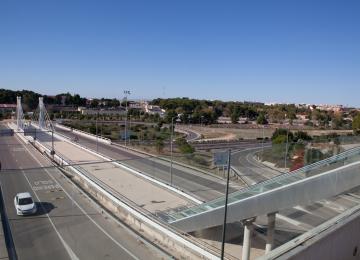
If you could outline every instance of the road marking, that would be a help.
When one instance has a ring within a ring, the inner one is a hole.
[[[309,229],[310,229],[314,227],[310,225],[296,220],[290,218],[284,215],[280,214],[276,214],[276,217],[281,220],[285,221],[293,225],[297,226],[301,226],[306,228]]]
[[[359,202],[359,198],[355,197],[349,193],[347,194],[340,195],[340,197],[350,201],[354,202],[358,204]]]
[[[46,215],[48,219],[59,238],[61,242],[65,248],[70,258],[70,259],[75,260],[79,260],[79,259],[66,242],[61,235],[54,224],[48,213],[46,213]],[[23,175],[27,181],[30,187],[33,191],[36,197],[39,202],[41,201],[35,190],[32,189],[32,186],[22,167],[20,167],[21,171]],[[46,212],[46,211],[42,204],[41,205],[41,206],[44,212]]]
[[[349,195],[360,200],[360,196],[356,194],[352,193],[348,193],[348,195]]]
[[[345,212],[346,208],[335,202],[327,200],[320,200],[319,203],[323,205],[323,206],[331,209],[339,213]]]
[[[301,206],[296,206],[292,208],[294,208],[294,209],[305,212],[305,213],[317,216],[319,215],[317,215],[312,212],[311,212],[305,208]]]
[[[111,240],[128,254],[133,258],[139,260],[137,257],[126,248],[122,245],[116,240],[105,230],[89,216],[87,212],[75,201],[58,181],[50,174],[46,168],[44,170],[48,175],[51,178],[62,188],[64,192],[67,196],[80,210],[93,224],[97,227]],[[31,153],[27,147],[24,147],[37,163],[43,167],[46,167]],[[49,219],[51,218],[48,215]]]

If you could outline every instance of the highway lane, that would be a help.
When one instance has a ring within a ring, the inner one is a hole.
[[[277,215],[276,245],[280,245],[286,242],[300,234],[317,226],[334,217],[340,213],[360,203],[360,198],[358,195],[360,192],[360,188],[355,188],[351,194],[347,192],[338,196],[324,200],[308,205],[298,206],[288,209],[280,210]],[[256,153],[260,152],[262,148],[249,149],[236,152],[232,157],[232,166],[244,175],[245,180],[251,183],[256,183],[264,181],[282,173],[263,164],[255,159]],[[259,216],[256,221],[256,225],[261,226],[266,226],[266,218],[263,216]],[[256,229],[258,233],[262,229]]]
[[[232,161],[231,165],[242,175],[244,175],[244,179],[250,184],[258,183],[276,176],[283,173],[273,169],[269,167],[254,159],[255,154],[262,150],[262,147],[253,147],[251,148],[244,149],[236,151],[232,154]],[[269,145],[264,147],[264,149],[268,149]]]
[[[4,198],[16,249],[19,259],[142,259],[146,258],[157,259],[166,256],[153,246],[148,245],[120,223],[106,215],[101,213],[102,209],[98,207],[88,199],[55,168],[31,170],[25,168],[32,168],[51,164],[29,145],[23,145],[15,137],[1,137],[0,159],[3,165],[3,170],[0,176],[3,188]],[[33,216],[20,217],[16,215],[13,203],[13,199],[16,193],[30,190],[40,209],[37,215]],[[17,170],[5,170],[10,168],[16,168]]]
[[[311,205],[282,210],[278,213],[276,239],[276,244],[279,245],[314,227],[335,216],[348,207],[343,207],[335,206],[338,204],[342,205],[346,204],[347,199],[342,198],[337,204],[332,203],[328,201],[321,202]],[[253,157],[256,152],[261,151],[261,147],[257,148],[251,148],[242,150],[236,153],[232,157],[232,165],[238,168],[254,182],[260,182],[279,174],[280,173],[256,161]],[[99,144],[99,151],[102,153],[107,154],[114,158],[120,155],[115,155],[120,152],[122,156],[126,155],[130,158],[135,155],[128,153],[124,153],[116,147]],[[256,231],[259,236],[260,241],[261,239],[261,232],[264,232],[262,227],[266,227],[267,221],[265,216],[258,216],[256,223],[257,227]],[[92,149],[96,150],[96,143],[80,137],[80,143]],[[207,188],[202,180],[200,180],[204,185],[205,193],[209,190],[213,190],[213,187]],[[153,164],[153,171],[156,175],[158,164]],[[147,157],[148,168],[152,162]],[[109,154],[109,150],[113,149],[113,154]],[[351,202],[353,206],[355,202]]]
[[[97,151],[115,160],[121,160],[126,164],[165,182],[170,183],[170,163],[142,156],[130,151],[128,151],[114,145],[109,145],[101,143],[96,144],[96,140],[88,139],[76,134],[76,133],[56,128],[57,132],[71,138],[78,137],[78,143],[95,151]],[[173,185],[185,191],[189,192],[199,199],[206,201],[222,196],[225,191],[225,184],[224,180],[200,173],[184,167],[173,164]],[[237,189],[233,187],[230,190],[231,193]]]

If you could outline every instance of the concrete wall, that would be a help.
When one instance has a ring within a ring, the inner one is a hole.
[[[320,234],[316,235],[311,239],[298,246],[292,250],[284,254],[280,257],[276,257],[277,259],[308,260],[316,260],[320,259],[333,260],[349,260],[360,259],[360,211],[344,220],[340,221],[334,223],[331,228]]]
[[[86,138],[88,138],[103,143],[107,144],[111,144],[111,140],[107,138],[105,138],[98,136],[79,130],[67,127],[60,124],[56,124],[56,127],[60,128],[67,131],[72,131]]]
[[[54,160],[55,163],[63,167],[63,172],[69,177],[78,185],[96,200],[101,205],[119,218],[119,219],[146,238],[150,241],[156,244],[171,254],[177,259],[217,259],[217,252],[212,252],[213,248],[209,247],[204,249],[204,245],[200,245],[198,241],[193,240],[185,235],[181,234],[174,230],[170,230],[166,227],[156,221],[143,216],[138,212],[134,214],[136,210],[132,208],[134,205],[129,205],[125,202],[115,198],[105,190],[89,179],[81,173],[71,166],[66,166],[68,163],[56,154],[54,156],[50,155],[50,151],[40,143],[32,140],[31,144],[47,157]],[[26,140],[28,139],[21,135],[23,134],[17,134]]]

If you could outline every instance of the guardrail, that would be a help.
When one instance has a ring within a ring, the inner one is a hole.
[[[5,260],[5,258],[7,258],[11,260],[18,260],[16,250],[11,231],[10,225],[8,220],[8,216],[7,216],[5,204],[2,193],[3,190],[0,182],[0,221],[2,226],[3,232],[0,232],[1,233],[3,233],[3,237],[6,247],[7,255],[5,252],[1,253]],[[1,249],[6,249],[2,246],[4,245],[0,245]]]
[[[74,132],[81,135],[88,137],[86,138],[91,138],[91,139],[99,141],[107,144],[111,144],[111,139],[103,137],[96,135],[80,130],[74,128],[70,128],[66,126],[62,125],[58,123],[56,123],[55,126],[62,129],[70,132]]]
[[[205,257],[211,259],[217,259],[218,249],[215,247],[201,240],[196,240],[190,236],[185,234],[180,230],[176,229],[168,224],[159,220],[156,215],[140,207],[134,202],[121,194],[94,176],[90,174],[84,169],[81,168],[81,165],[72,165],[71,160],[59,152],[57,152],[53,157],[55,161],[66,168],[73,169],[88,179],[88,182],[95,184],[94,187],[99,187],[107,193],[111,197],[125,205],[129,209],[133,210],[136,214],[135,217],[139,217],[143,221],[159,231],[166,234],[183,245],[188,247]],[[38,149],[46,153],[51,159],[53,155],[50,155],[51,147],[41,143],[37,139],[32,142],[35,147],[39,145]],[[112,163],[107,161],[108,162],[96,162],[99,163]],[[233,257],[229,256],[227,257],[230,259]],[[42,148],[39,149],[40,145]]]
[[[243,192],[251,188],[269,183],[270,182],[275,182],[283,179],[290,176],[293,177],[297,176],[297,177],[301,174],[306,173],[310,171],[318,168],[322,166],[343,160],[347,159],[348,157],[356,155],[360,155],[360,147],[350,149],[339,154],[332,156],[328,158],[314,163],[301,168],[297,170],[278,175],[278,176],[272,178],[255,184],[251,186],[244,188],[238,191],[243,191]]]

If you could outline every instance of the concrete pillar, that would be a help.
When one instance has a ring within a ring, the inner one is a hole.
[[[251,237],[253,228],[253,222],[254,222],[256,218],[252,218],[243,221],[244,229],[243,247],[242,250],[242,260],[249,260],[250,258],[251,241]]]
[[[267,232],[266,243],[265,254],[269,253],[272,250],[274,242],[275,223],[276,216],[276,212],[272,213],[267,214],[268,222]]]

